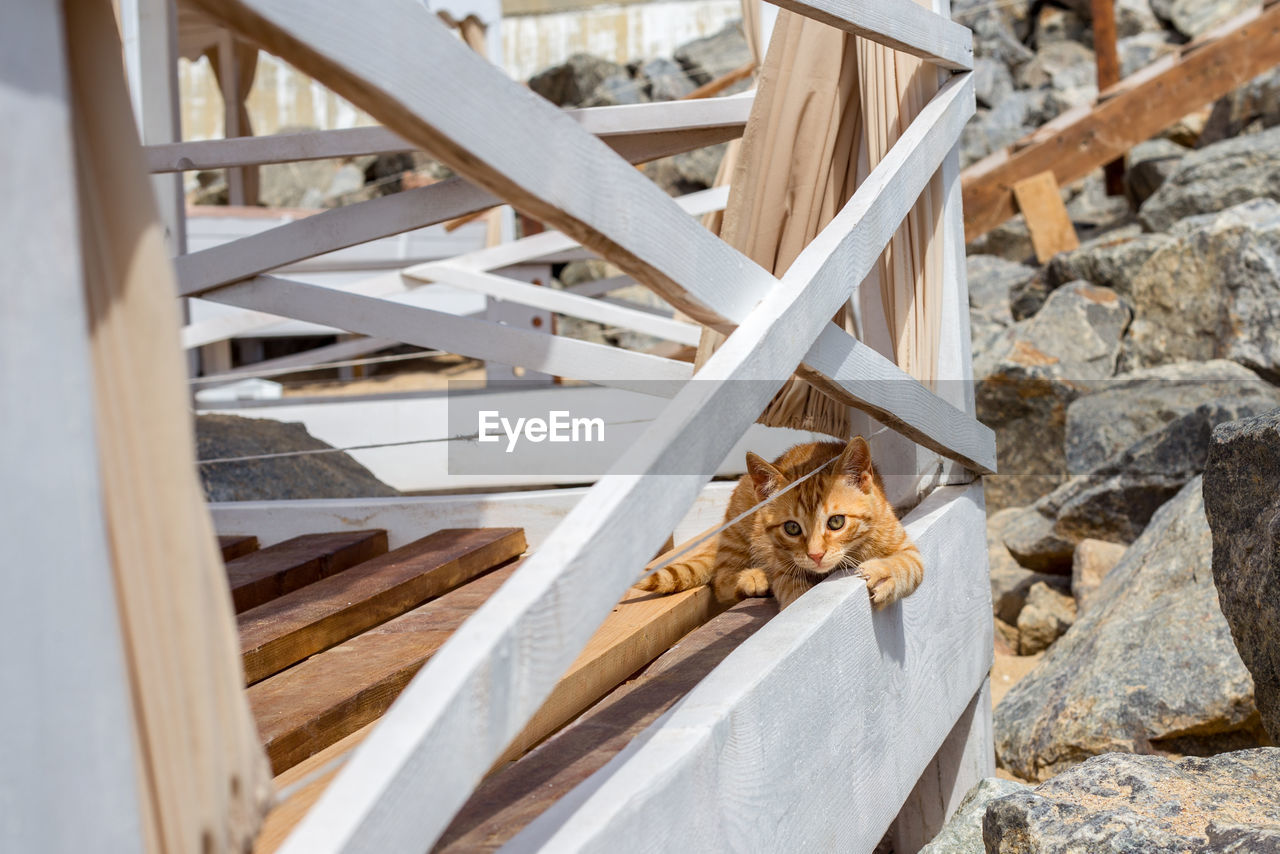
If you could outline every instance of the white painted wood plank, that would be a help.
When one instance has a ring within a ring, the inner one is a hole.
[[[146,146],[148,170],[156,173],[379,154],[415,150],[414,145],[382,126],[280,134],[224,140],[212,140]],[[577,109],[565,111],[587,131],[603,138],[615,148],[635,149],[644,144],[651,147],[668,142],[675,134],[718,129],[736,130],[739,135],[749,113],[755,93],[749,92],[723,98]]]
[[[0,808],[0,851],[147,851],[139,800],[140,770],[109,546],[105,529],[84,290],[62,3],[19,0],[0,5],[0,124],[6,133],[0,175],[5,201],[0,210],[0,408],[6,414],[0,420],[0,480],[9,494],[0,523],[6,546],[5,598],[9,606],[0,634]]]
[[[208,292],[206,299],[273,314],[287,313],[293,317],[358,333],[477,358],[517,365],[555,375],[653,394],[672,393],[693,374],[690,364],[558,336],[536,333],[427,309],[394,300],[371,297],[269,276]]]
[[[708,459],[721,459],[786,379],[820,329],[864,277],[956,139],[972,108],[972,87],[967,78],[942,89],[824,231],[805,248],[781,281],[699,371],[700,382],[687,383],[661,417],[613,468],[509,582],[469,619],[416,677],[281,849],[282,854],[305,852],[415,852],[431,844],[491,764],[536,711],[558,679],[699,492],[708,475],[699,474]]]
[[[438,223],[498,204],[493,196],[460,178],[453,178],[439,183],[319,213],[242,239],[178,257],[175,261],[182,296],[198,296],[227,283],[239,281],[281,266],[335,250]]]
[[[495,298],[609,325],[617,326],[690,346],[696,346],[700,338],[702,326],[666,318],[650,313],[548,287],[541,287],[494,274],[453,267],[450,263],[417,265],[413,278],[443,283],[489,295]]]
[[[972,36],[968,29],[910,0],[771,0],[775,5],[862,37],[927,60],[952,70],[970,70],[973,66]]]
[[[986,678],[992,657],[982,486],[940,488],[903,521],[922,554],[925,570],[922,586],[897,606],[872,614],[863,580],[850,575],[821,582],[735,650],[665,717],[636,739],[630,747],[517,836],[503,852],[683,852],[872,851],[922,773]]]

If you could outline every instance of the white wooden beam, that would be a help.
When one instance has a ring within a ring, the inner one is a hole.
[[[389,299],[384,299],[267,276],[212,291],[206,299],[272,314],[286,313],[294,318],[423,347],[529,368],[551,374],[650,394],[673,395],[693,373],[690,364],[564,337],[515,329],[476,319],[444,313]]]
[[[973,68],[972,36],[967,28],[950,20],[911,0],[770,0],[776,5],[850,33],[927,60],[948,69],[966,71]]]
[[[281,849],[282,853],[418,851],[430,846],[486,770],[533,715],[560,676],[708,480],[707,460],[721,460],[785,381],[814,338],[869,270],[956,139],[972,107],[972,89],[967,79],[946,88],[930,103],[827,227],[804,250],[781,280],[702,368],[698,382],[687,383],[658,420],[569,515],[538,552],[454,636],[414,680]],[[393,809],[411,801],[414,809]]]
[[[381,126],[279,134],[257,137],[150,145],[145,148],[149,171],[156,173],[195,170],[412,151],[416,146]],[[644,157],[667,156],[672,141],[683,135],[698,147],[704,144],[699,133],[706,133],[717,142],[741,135],[755,94],[750,92],[724,98],[587,108],[565,111],[585,129],[603,139],[612,147],[635,157],[647,149],[655,153]]]
[[[0,211],[0,406],[6,414],[0,421],[0,479],[11,496],[0,519],[0,531],[6,543],[5,599],[11,604],[0,635],[0,737],[0,851],[148,851],[140,800],[142,778],[104,510],[95,422],[93,367],[89,349],[67,64],[62,3],[18,0],[0,5],[0,123],[6,135],[0,173],[5,199]]]
[[[872,851],[984,681],[991,663],[991,629],[981,486],[940,488],[904,520],[907,530],[921,551],[925,569],[923,586],[893,609],[872,614],[863,580],[851,574],[824,581],[746,640],[669,713],[642,734],[627,749],[534,822],[504,850],[614,854],[654,851]]]

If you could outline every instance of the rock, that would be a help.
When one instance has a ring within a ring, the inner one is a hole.
[[[651,179],[671,195],[677,196],[709,188],[713,185],[728,143],[722,143],[671,156],[645,164],[643,169]]]
[[[1088,609],[1089,605],[1102,581],[1124,555],[1127,546],[1100,540],[1086,538],[1078,543],[1073,554],[1071,582],[1071,592],[1076,602],[1078,614],[1082,614]]]
[[[1216,358],[1230,358],[1269,379],[1280,379],[1280,337],[1274,334],[1280,323],[1280,204],[1271,199],[1257,199],[1222,212],[1183,220],[1169,233],[1174,239],[1157,249],[1130,280],[1126,297],[1142,308],[1126,335],[1121,362],[1122,371],[1177,361],[1203,361]],[[1146,210],[1168,187],[1167,182],[1142,209]]]
[[[1168,140],[1158,138],[1137,144],[1128,154],[1125,181],[1126,194],[1133,205],[1139,207],[1158,190],[1168,177],[1176,171],[1188,150]]]
[[[1023,65],[1030,61],[1034,55],[1020,40],[1009,23],[1002,15],[990,14],[990,9],[974,10],[974,14],[964,15],[958,7],[954,10],[955,18],[972,29],[975,58],[987,58],[994,59],[1015,72]]]
[[[1002,541],[1009,553],[1018,564],[1028,569],[1052,574],[1069,575],[1076,542],[1059,535],[1055,530],[1056,518],[1042,509],[1044,497],[1031,508],[1020,508],[1016,516],[1005,524]]]
[[[1280,748],[1259,748],[1204,758],[1190,757],[1176,761],[1163,757],[1110,753],[1092,758],[1031,790],[1018,791],[989,801],[983,820],[984,851],[1002,854],[1066,854],[1070,852],[1126,852],[1132,854],[1252,852],[1256,854],[1280,851]]]
[[[997,617],[993,619],[994,631],[994,651],[996,655],[1003,656],[1016,657],[1019,643],[1017,627],[1009,624]]]
[[[1204,478],[1205,505],[1213,541],[1213,572],[1221,606],[1243,660],[1253,675],[1262,722],[1273,741],[1280,741],[1280,409],[1255,417],[1221,425],[1214,430]]]
[[[1025,320],[1035,315],[1043,306],[1053,288],[1049,286],[1047,278],[1042,267],[1035,276],[1013,286],[1010,291],[1010,312],[1016,322]]]
[[[1206,754],[1257,744],[1252,681],[1233,645],[1212,584],[1210,537],[1198,477],[1156,513],[1147,529],[1103,581],[1088,611],[1046,652],[1038,667],[1015,685],[994,710],[995,750],[999,764],[1024,779],[1043,780],[1091,756],[1114,751],[1133,753],[1169,752]]]
[[[989,254],[1020,263],[1034,260],[1034,249],[1023,216],[1019,214],[987,232],[967,245],[967,253],[972,254]]]
[[[975,95],[978,105],[988,109],[993,109],[1000,105],[1014,90],[1013,77],[1006,65],[992,58],[985,57],[974,60],[973,77]]]
[[[1073,10],[1046,5],[1041,7],[1036,20],[1035,45],[1038,49],[1055,42],[1069,41],[1082,43],[1092,39],[1092,34],[1085,17]]]
[[[529,79],[529,88],[558,106],[567,107],[577,107],[585,103],[605,79],[626,74],[625,69],[619,64],[585,53],[572,54],[564,63],[548,68]]]
[[[934,839],[920,850],[919,854],[984,854],[983,835],[983,819],[988,805],[995,799],[1018,792],[1025,791],[1028,787],[1024,784],[995,777],[989,777],[981,780],[965,795],[955,812]]]
[[[1121,78],[1126,77],[1151,64],[1168,54],[1175,53],[1178,49],[1178,44],[1169,38],[1167,34],[1160,32],[1144,32],[1139,34],[1119,39],[1117,43],[1117,49],[1121,70]]]
[[[1150,231],[1165,231],[1178,220],[1195,215],[1221,211],[1255,198],[1280,199],[1280,127],[1259,134],[1215,143],[1186,155],[1177,169],[1141,207],[1138,217]]]
[[[1250,9],[1262,6],[1261,0],[1173,0],[1168,6],[1167,18],[1176,30],[1188,38],[1194,38]]]
[[[1077,608],[1074,599],[1057,591],[1043,582],[1038,582],[1029,589],[1026,604],[1018,616],[1017,625],[1019,636],[1019,655],[1033,655],[1046,649],[1065,633],[1075,621]]]
[[[1118,38],[1132,37],[1146,32],[1161,33],[1162,29],[1160,22],[1152,10],[1149,0],[1118,0],[1115,4],[1116,28]]]
[[[651,100],[648,93],[648,88],[645,81],[634,79],[627,73],[618,73],[607,76],[599,83],[591,94],[581,105],[585,107],[611,106],[646,103]]]
[[[1081,88],[1085,89],[1092,88],[1096,98],[1096,61],[1093,51],[1076,41],[1055,41],[1042,47],[1029,62],[1019,68],[1015,75],[1015,80],[1020,87],[1029,89],[1048,88],[1057,92]]]
[[[1019,565],[1003,542],[1009,522],[1022,516],[1022,508],[1006,508],[995,513],[987,521],[987,538],[989,573],[994,616],[1011,627],[1015,626],[1026,601],[1029,589],[1036,583],[1045,582],[1065,590],[1065,579],[1029,570]],[[1017,650],[1016,637],[1012,649]]]
[[[752,57],[739,21],[733,21],[713,35],[695,40],[676,49],[674,59],[697,86],[703,85],[751,61]]]
[[[1130,281],[1157,249],[1172,242],[1168,235],[1123,236],[1112,239],[1102,238],[1083,245],[1078,249],[1058,254],[1052,258],[1046,267],[1046,286],[1052,290],[1070,281],[1083,280],[1102,287],[1111,288],[1124,297],[1131,293]]]
[[[346,453],[335,452],[239,462],[198,465],[198,469],[207,501],[240,501],[323,498],[390,497],[400,495],[398,491],[381,482]],[[211,414],[196,417],[197,458],[206,460],[303,450],[325,449],[331,446],[311,436],[302,424]]]
[[[964,129],[961,140],[964,165],[978,161],[992,152],[1002,149],[1031,132],[1039,124],[1057,114],[1048,104],[1049,93],[1043,90],[1028,91],[1012,91],[1005,94],[989,108],[979,108]]]
[[[1073,402],[1066,412],[1065,451],[1068,472],[1074,474],[1088,474],[1143,440],[1167,430],[1170,424],[1207,404],[1216,404],[1226,410],[1224,421],[1259,413],[1280,405],[1280,391],[1237,363],[1224,360],[1181,362],[1118,375],[1102,388]],[[1203,461],[1208,444],[1203,448],[1197,447],[1192,453]]]
[[[1072,186],[1066,208],[1081,237],[1087,237],[1101,230],[1113,227],[1132,217],[1132,210],[1128,199],[1123,196],[1107,196],[1102,171],[1096,171]]]
[[[1036,268],[991,255],[968,255],[966,263],[970,310],[989,315],[1000,326],[1008,326],[1014,321],[1009,309],[1010,289],[1036,276]]]
[[[1087,388],[1087,383],[1113,374],[1121,336],[1132,313],[1113,291],[1078,282],[1066,285],[1054,292],[1035,316],[1008,327],[995,342],[991,350],[975,359],[974,374],[978,379],[977,407],[980,420],[996,431],[1001,473],[988,479],[987,505],[993,509],[1030,502],[1060,481],[1065,464],[1062,448],[1066,406]]]
[[[672,60],[665,58],[656,58],[648,61],[639,67],[636,75],[644,81],[648,96],[654,101],[677,100],[694,91],[696,85],[689,78],[682,67]]]
[[[1159,137],[1167,139],[1185,147],[1194,148],[1198,146],[1212,109],[1211,105],[1195,110],[1185,115],[1172,125],[1168,126],[1158,134]]]
[[[1280,68],[1273,68],[1215,102],[1199,142],[1201,147],[1248,133],[1253,133],[1273,127],[1280,123]]]

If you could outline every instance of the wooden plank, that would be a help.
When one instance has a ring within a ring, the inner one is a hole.
[[[743,601],[691,632],[636,677],[616,689],[572,725],[512,765],[489,777],[474,793],[441,838],[435,853],[496,851],[546,809],[613,758],[637,736],[691,690],[733,650],[777,614],[776,602],[769,598]]]
[[[738,647],[678,705],[626,751],[531,824],[509,844],[512,851],[605,852],[612,854],[664,850],[869,851],[876,846],[919,778],[987,677],[991,661],[982,487],[941,487],[903,521],[925,560],[923,586],[892,610],[872,614],[863,581],[855,576],[833,578],[817,586]]]
[[[529,368],[553,375],[654,394],[673,394],[692,374],[692,367],[684,363],[589,342],[509,327],[486,321],[439,312],[390,299],[376,298],[270,276],[263,276],[206,294],[209,300],[275,314],[281,314],[374,337],[388,338],[408,344]]]
[[[250,165],[360,156],[416,150],[414,145],[384,127],[363,127],[146,146],[145,152],[150,173],[214,169]],[[589,132],[602,137],[614,148],[658,150],[661,144],[678,134],[709,132],[719,141],[740,135],[753,101],[753,93],[745,93],[698,105],[684,105],[677,101],[569,110],[565,112]]]
[[[7,546],[6,599],[11,603],[0,651],[0,692],[11,699],[0,706],[5,784],[0,850],[149,852],[153,827],[145,815],[142,758],[138,745],[111,548],[104,522],[102,463],[96,439],[95,393],[77,199],[78,182],[62,3],[16,2],[0,7],[0,120],[5,130],[3,178],[5,201],[0,210],[0,274],[8,285],[0,296],[0,406],[7,415],[0,421],[0,479],[10,493],[0,525]]]
[[[922,111],[830,224],[806,247],[779,283],[699,372],[700,382],[687,384],[658,420],[573,511],[552,537],[522,567],[519,581],[496,594],[438,655],[391,710],[388,724],[371,733],[282,851],[417,851],[437,838],[473,786],[537,710],[588,639],[696,495],[708,476],[697,473],[708,459],[721,459],[787,378],[785,366],[797,364],[811,342],[870,269],[923,188],[954,145],[973,107],[972,84],[967,74],[950,81]],[[420,808],[389,816],[380,806],[410,795]],[[487,726],[474,727],[469,709],[488,708]],[[447,769],[438,759],[449,754]]]
[[[258,549],[259,543],[256,536],[248,535],[218,535],[218,542],[224,562],[234,560]]]
[[[947,69],[966,71],[973,67],[972,37],[968,29],[910,0],[777,0],[780,7],[889,47],[927,60]]]
[[[1092,0],[1093,45],[1096,58],[1097,86],[1100,91],[1110,88],[1121,80],[1121,71],[1117,47],[1116,18],[1114,0]],[[1104,165],[1106,193],[1111,196],[1123,195],[1124,189],[1125,161],[1119,158]]]
[[[969,167],[964,176],[964,205],[967,241],[972,241],[1017,213],[1012,188],[1019,181],[1049,169],[1062,186],[1123,155],[1132,146],[1151,137],[1193,110],[1225,94],[1273,66],[1280,55],[1280,4],[1241,16],[1245,21],[1229,32],[1198,40],[1187,46],[1179,60],[1157,73],[1142,76],[1140,82],[1117,84],[1124,91],[1102,94],[1098,105],[1064,126],[1057,126],[1051,136],[1006,157],[999,155]]]
[[[235,610],[239,614],[387,552],[386,532],[381,530],[361,530],[359,531],[303,535],[229,561],[226,568]],[[251,538],[256,548],[256,538]]]
[[[1073,224],[1062,200],[1058,184],[1051,171],[1045,171],[1015,183],[1013,189],[1015,201],[1027,224],[1037,260],[1043,265],[1060,252],[1069,251],[1079,247],[1079,241]]]
[[[246,684],[252,684],[418,606],[523,553],[527,544],[519,528],[495,529],[453,529],[441,531],[244,612],[238,619],[241,652],[244,660]]]

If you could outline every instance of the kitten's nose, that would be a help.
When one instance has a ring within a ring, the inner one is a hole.
[[[809,553],[808,555],[813,561],[816,565],[820,565],[822,560],[825,555],[825,551],[817,553]]]

